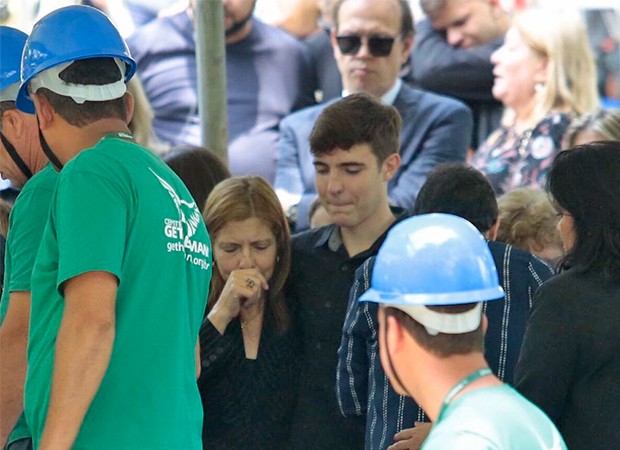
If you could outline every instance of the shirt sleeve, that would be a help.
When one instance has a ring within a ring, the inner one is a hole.
[[[59,259],[57,285],[60,291],[64,282],[83,273],[95,271],[103,271],[111,273],[116,276],[120,283],[131,206],[128,197],[130,188],[121,186],[122,181],[93,172],[80,170],[72,170],[60,179],[55,203]]]
[[[373,335],[375,317],[368,313],[368,302],[359,303],[357,299],[368,289],[371,270],[368,260],[358,270],[350,294],[340,346],[338,350],[338,358],[336,388],[337,398],[341,414],[345,416],[361,416],[366,415],[368,404],[368,386],[369,366],[367,342]]]
[[[576,363],[578,352],[576,337],[565,307],[562,305],[562,301],[554,290],[556,285],[544,284],[535,295],[532,312],[527,324],[519,360],[515,368],[515,387],[527,398],[537,405],[556,423],[564,406],[571,384],[571,379]],[[553,379],[553,383],[548,382]]]
[[[487,44],[465,49],[455,47],[449,44],[444,33],[434,30],[429,20],[422,20],[416,26],[417,30],[415,43],[411,56],[411,65],[412,77],[416,85],[428,90],[466,100],[481,101],[494,101],[491,91],[493,84],[493,66],[490,61],[491,54],[501,45],[502,39]]]
[[[38,250],[49,213],[49,203],[37,202],[35,197],[47,196],[51,201],[51,193],[36,189],[27,193],[27,197],[18,200],[11,217],[11,223],[7,245],[10,246],[9,252],[11,257],[11,270],[9,284],[6,288],[11,292],[18,291],[31,291],[31,285],[30,281],[36,255]]]
[[[207,318],[205,320],[199,332],[200,344],[200,352],[202,371],[201,378],[207,376],[215,370],[230,361],[233,354],[234,340],[230,331],[222,335]]]

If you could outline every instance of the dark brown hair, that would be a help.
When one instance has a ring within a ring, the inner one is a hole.
[[[350,150],[353,146],[361,144],[369,144],[380,166],[390,154],[399,153],[402,120],[398,112],[394,107],[382,104],[367,94],[357,93],[348,96],[336,102],[325,108],[316,120],[309,139],[312,155],[317,156],[328,154],[337,149]]]
[[[385,310],[385,315],[395,317],[399,322],[424,349],[437,356],[442,358],[446,358],[455,355],[463,355],[477,352],[484,353],[484,334],[482,325],[482,321],[477,329],[468,333],[454,334],[439,333],[436,335],[432,335],[427,332],[426,328],[403,311],[392,307],[387,307]],[[439,313],[450,314],[462,313],[472,309],[476,306],[476,302],[471,304],[466,304],[446,306],[425,306],[431,310]]]
[[[482,233],[489,231],[496,221],[498,216],[498,207],[494,191],[489,182],[481,172],[463,163],[445,163],[436,167],[429,175],[426,181],[418,193],[413,210],[414,214],[442,213],[453,214],[468,220]]]
[[[176,147],[171,150],[163,156],[163,159],[168,165],[181,179],[184,182],[201,211],[204,210],[206,200],[213,189],[216,185],[225,179],[230,178],[231,175],[227,167],[219,157],[206,148],[185,145]]]
[[[406,0],[394,0],[395,4],[397,4],[401,11],[401,18],[400,35],[404,38],[409,37],[413,37],[415,33],[415,29],[412,11],[411,8]],[[333,20],[334,26],[337,32],[339,25],[338,17],[341,6],[347,0],[338,0],[333,9]]]
[[[571,215],[574,222],[575,241],[573,248],[569,250],[560,264],[560,270],[572,268],[581,272],[601,272],[607,280],[620,280],[620,186],[620,142],[610,141],[599,141],[578,146],[570,150],[560,152],[556,157],[547,178],[547,190],[551,195],[553,203],[560,212]]]
[[[55,111],[66,121],[73,126],[82,127],[102,119],[115,118],[127,120],[124,97],[106,101],[87,101],[82,104],[76,103],[72,98],[55,93],[46,88],[41,88],[36,93],[46,97]],[[64,82],[89,85],[104,85],[118,81],[122,75],[113,58],[89,58],[75,61],[60,73],[59,76]]]

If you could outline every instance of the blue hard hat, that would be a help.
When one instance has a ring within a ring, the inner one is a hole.
[[[27,39],[28,35],[21,31],[7,26],[0,26],[0,92],[6,94],[5,90],[20,82],[20,71],[22,52]],[[25,106],[29,113],[34,113],[34,107],[30,101],[29,104]],[[15,96],[11,94],[10,99],[3,96],[2,100],[15,100]]]
[[[28,83],[38,74],[54,66],[76,60],[91,58],[118,58],[126,63],[127,67],[125,78],[125,83],[134,75],[136,68],[136,63],[132,58],[126,43],[107,16],[97,9],[87,6],[75,5],[58,9],[41,18],[34,26],[25,46],[22,59],[21,72],[21,84],[16,102],[18,108],[22,109],[29,100]]]
[[[485,301],[503,298],[504,292],[500,286],[497,271],[488,245],[483,237],[471,223],[460,217],[448,214],[424,214],[407,219],[394,226],[388,234],[377,255],[371,279],[371,288],[360,297],[359,301],[370,301],[393,306],[444,305],[452,305]]]

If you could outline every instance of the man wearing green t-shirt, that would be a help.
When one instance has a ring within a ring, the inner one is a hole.
[[[26,370],[26,351],[30,311],[31,287],[30,280],[36,254],[47,219],[51,198],[58,174],[48,163],[39,143],[37,123],[34,115],[16,110],[15,101],[20,80],[19,76],[22,51],[27,38],[25,33],[10,27],[0,26],[0,107],[1,111],[0,132],[0,170],[2,177],[10,180],[13,187],[21,188],[10,215],[10,232],[7,238],[5,254],[4,288],[0,302],[0,409],[0,449],[6,445],[8,450],[25,449],[30,445],[30,434],[22,414],[23,410],[23,393]]]
[[[426,214],[412,217],[395,226],[388,235],[376,258],[371,280],[371,288],[362,295],[359,300],[379,303],[379,346],[382,365],[393,387],[400,395],[411,395],[435,423],[422,446],[422,450],[466,449],[513,450],[566,450],[563,439],[549,418],[538,408],[493,375],[484,357],[483,338],[487,323],[483,311],[483,302],[500,299],[504,296],[490,250],[484,238],[472,224],[462,218],[447,214]],[[397,443],[394,448],[409,448]]]
[[[22,59],[22,81],[16,102],[19,109],[30,96],[35,105],[43,148],[52,163],[61,169],[32,276],[32,302],[25,395],[25,413],[35,449],[201,449],[202,408],[196,382],[196,355],[198,332],[205,310],[211,271],[211,244],[199,210],[181,180],[154,154],[134,143],[127,126],[134,103],[125,86],[137,68],[121,36],[105,15],[91,7],[71,6],[54,11],[36,23],[25,46]]]

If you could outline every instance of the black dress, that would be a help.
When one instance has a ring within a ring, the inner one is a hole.
[[[206,450],[223,450],[276,450],[285,448],[289,438],[290,426],[295,397],[295,381],[297,377],[297,343],[292,326],[283,335],[277,332],[273,317],[266,311],[256,360],[246,359],[239,319],[230,322],[223,337],[207,318],[200,332],[202,370],[199,385],[204,410],[203,445]]]

